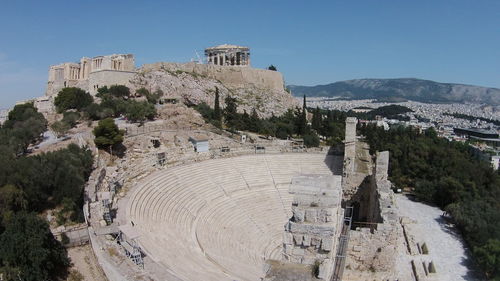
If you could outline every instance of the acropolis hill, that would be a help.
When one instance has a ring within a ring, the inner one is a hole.
[[[50,67],[46,96],[35,100],[35,105],[48,118],[49,127],[29,149],[29,154],[43,157],[62,148],[75,149],[75,145],[88,151],[89,171],[87,182],[82,184],[82,221],[60,220],[64,210],[48,210],[46,216],[53,234],[70,249],[69,256],[86,280],[245,281],[331,281],[402,280],[423,281],[456,280],[470,281],[465,249],[440,209],[424,205],[403,195],[389,179],[390,151],[372,151],[369,135],[362,127],[367,121],[330,111],[322,112],[299,107],[291,94],[284,89],[282,74],[276,71],[252,68],[249,48],[226,44],[205,49],[205,60],[185,63],[159,62],[136,67],[133,54],[117,54],[80,59],[78,63],[64,63]],[[60,105],[64,98],[73,101],[90,100],[86,107]],[[54,158],[54,167],[75,175],[75,170],[65,169],[59,158]],[[305,129],[319,135],[315,145],[307,132],[299,132],[303,120]],[[222,107],[220,120],[215,118],[215,103]],[[316,113],[320,113],[321,127],[313,127]],[[87,244],[88,253],[80,253],[73,249]],[[246,110],[248,114],[238,114],[236,107],[241,111]],[[293,114],[282,114],[293,107]],[[124,93],[112,92],[120,87]],[[27,110],[34,111],[28,103]]]
[[[116,54],[91,58],[84,57],[77,63],[64,63],[56,65],[50,67],[46,95],[46,99],[39,99],[37,104],[39,108],[47,108],[41,103],[49,101],[55,97],[63,87],[78,87],[95,96],[99,87],[115,85],[124,85],[130,88],[132,92],[143,87],[151,91],[163,91],[163,97],[168,99],[173,98],[188,104],[197,104],[203,101],[212,106],[216,86],[219,90],[222,99],[228,95],[237,98],[240,103],[240,109],[250,112],[255,108],[261,116],[279,115],[297,104],[294,99],[284,88],[284,83],[282,74],[276,71],[254,68],[250,66],[249,48],[225,44],[206,49],[206,63],[191,62],[185,63],[159,62],[135,67],[134,55],[130,54]]]

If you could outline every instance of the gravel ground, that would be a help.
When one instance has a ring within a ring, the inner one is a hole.
[[[84,245],[84,246],[69,248],[68,251],[68,255],[71,259],[73,265],[71,269],[77,270],[79,272],[83,275],[85,281],[90,281],[99,280],[106,281],[108,280],[104,274],[92,251],[90,245]]]
[[[427,243],[429,250],[428,258],[434,261],[437,271],[435,280],[452,280],[456,281],[465,280],[469,281],[482,279],[476,277],[469,255],[468,249],[466,249],[462,239],[454,226],[450,224],[442,217],[443,211],[436,207],[433,207],[422,203],[413,201],[404,195],[396,195],[397,203],[401,216],[405,216],[417,222],[409,225],[410,234],[414,236],[416,240]]]

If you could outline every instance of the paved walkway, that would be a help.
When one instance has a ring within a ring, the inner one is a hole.
[[[410,224],[411,229],[411,233],[417,241],[425,242],[428,246],[429,250],[429,258],[433,260],[437,268],[436,280],[450,280],[459,281],[464,280],[469,281],[481,279],[474,277],[474,273],[471,269],[471,261],[462,239],[454,226],[446,223],[442,216],[443,211],[438,208],[410,200],[404,195],[396,195],[397,203],[401,216],[405,216],[415,221],[415,224]]]

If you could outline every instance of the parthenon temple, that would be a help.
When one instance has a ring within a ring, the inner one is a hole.
[[[207,63],[209,64],[225,66],[250,66],[250,55],[249,48],[241,46],[224,44],[221,45],[205,49],[205,54]]]

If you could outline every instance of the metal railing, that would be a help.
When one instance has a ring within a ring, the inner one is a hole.
[[[332,276],[330,280],[333,281],[341,281],[345,267],[345,263],[346,257],[349,238],[349,233],[351,228],[352,222],[353,211],[353,207],[347,207],[344,214],[344,221],[339,239],[333,272]]]

